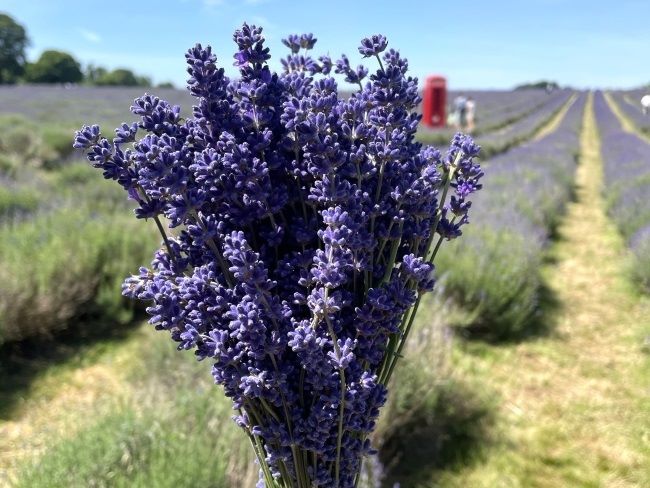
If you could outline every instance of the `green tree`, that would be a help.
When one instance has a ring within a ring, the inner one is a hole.
[[[38,61],[32,64],[28,64],[25,71],[25,80],[29,82],[40,83],[71,83],[80,82],[83,78],[80,64],[69,54],[64,52],[53,50],[47,50],[42,53]]]
[[[545,80],[541,80],[536,82],[531,82],[522,84],[515,87],[515,90],[540,89],[553,90],[559,89],[559,84],[554,81]]]
[[[150,87],[152,86],[152,82],[150,77],[144,76],[136,76],[138,86],[146,87]]]
[[[119,68],[109,72],[104,71],[104,74],[95,79],[93,83],[97,85],[112,86],[139,86],[148,87],[152,86],[151,79],[145,76],[135,75],[131,70],[123,68]]]
[[[109,72],[100,77],[96,82],[97,85],[122,86],[138,86],[139,84],[138,79],[131,70],[120,68]]]
[[[17,23],[8,15],[0,13],[0,84],[13,83],[23,73],[25,64],[25,50],[29,42],[24,27]]]
[[[106,68],[100,66],[96,66],[90,63],[85,70],[85,79],[88,83],[92,84],[96,84],[98,80],[105,76],[108,72]]]

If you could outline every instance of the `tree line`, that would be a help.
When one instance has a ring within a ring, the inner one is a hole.
[[[43,51],[38,59],[34,62],[27,61],[25,52],[30,42],[25,28],[8,15],[0,12],[0,84],[13,84],[18,82],[33,83],[84,83],[101,86],[143,86],[147,87],[152,85],[151,79],[145,76],[138,75],[126,68],[119,68],[111,70],[91,64],[82,69],[82,65],[69,53],[52,49]],[[162,83],[158,87],[173,87],[172,83]]]

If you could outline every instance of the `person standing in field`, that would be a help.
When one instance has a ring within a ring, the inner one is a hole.
[[[466,121],[466,108],[467,98],[462,94],[455,97],[453,104],[453,125],[456,130],[460,130],[465,127]]]
[[[465,106],[465,125],[464,130],[470,134],[474,131],[475,127],[476,103],[474,99],[470,95],[467,99]]]
[[[641,103],[642,111],[644,115],[648,115],[650,112],[650,94],[645,94],[641,99]]]

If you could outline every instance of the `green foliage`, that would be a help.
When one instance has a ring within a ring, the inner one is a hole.
[[[137,82],[137,86],[146,87],[151,87],[152,83],[151,78],[142,75],[138,75],[136,76]]]
[[[489,437],[489,428],[493,422],[490,402],[480,397],[465,384],[455,379],[448,379],[438,383],[435,394],[430,394],[423,398],[411,397],[408,404],[404,404],[405,410],[385,439],[379,454],[388,476],[384,486],[394,486],[395,482],[405,487],[438,486],[423,484],[447,471],[452,471],[460,466],[467,466],[480,459],[484,452]],[[429,377],[428,382],[436,381]]]
[[[34,189],[20,189],[6,188],[0,185],[0,222],[1,222],[30,213],[36,210],[40,202],[40,194]]]
[[[634,259],[632,260],[631,273],[633,278],[642,288],[648,292],[650,292],[650,238],[643,239],[633,251],[634,255]]]
[[[25,73],[25,80],[34,83],[76,83],[82,81],[83,77],[80,64],[69,54],[65,52],[53,50],[46,50],[41,55],[38,61],[32,64],[28,64]]]
[[[452,469],[458,464],[466,465],[479,456],[488,436],[488,428],[492,422],[492,403],[483,394],[477,397],[476,388],[471,388],[452,371],[457,365],[452,363],[452,336],[438,317],[449,318],[453,311],[435,297],[429,297],[422,304],[407,350],[396,369],[389,388],[390,394],[381,414],[374,437],[380,458],[389,476],[383,486],[391,486],[398,481],[403,486],[422,486],[418,484],[431,479],[431,473]]]
[[[130,316],[130,305],[120,295],[120,284],[124,277],[149,260],[151,250],[158,241],[153,230],[120,211],[120,216],[98,213],[91,214],[87,208],[63,208],[54,213],[38,216],[28,221],[7,224],[0,232],[0,254],[4,263],[0,270],[0,342],[15,341],[35,336],[50,335],[67,327],[74,319],[84,315],[100,315],[108,321],[126,321]]]
[[[16,169],[15,167],[29,165],[49,169],[55,169],[75,151],[72,146],[73,130],[64,128],[59,125],[37,125],[20,116],[0,116],[0,151],[5,157],[4,162],[0,162],[0,172],[6,167],[5,173]]]
[[[451,297],[470,314],[469,322],[472,328],[497,338],[504,338],[521,332],[534,313],[538,303],[538,292],[541,285],[540,269],[542,256],[541,243],[536,243],[516,232],[480,226],[468,228],[464,237],[442,248],[435,261],[446,294]]]
[[[25,50],[29,42],[25,29],[12,18],[8,15],[0,13],[0,84],[14,83],[23,72],[25,63]]]
[[[650,174],[646,174],[631,180],[627,178],[616,184],[612,184],[605,196],[607,211],[613,218],[625,239],[630,239],[637,231],[646,226],[650,221],[650,207],[644,204],[650,192]],[[638,166],[638,171],[644,171],[647,161],[639,161]]]
[[[13,176],[17,165],[15,159],[11,156],[7,154],[0,153],[0,175],[6,175]]]
[[[93,168],[86,162],[76,162],[62,167],[56,172],[54,181],[56,186],[62,191],[75,185],[86,184],[91,184],[97,181],[97,170]],[[119,193],[123,198],[124,192],[120,191]],[[117,191],[122,189],[116,188]]]
[[[133,221],[130,225],[144,228],[148,225],[142,221],[134,221],[133,216],[133,203],[129,200],[125,191],[120,187],[112,182],[97,177],[97,170],[91,167],[86,162],[73,162],[62,167],[51,175],[50,180],[54,197],[66,201],[69,206],[83,204],[83,210],[91,214],[97,213],[109,215],[118,214],[124,219],[128,218]],[[156,228],[153,225],[148,227]]]
[[[170,81],[166,82],[162,82],[157,84],[157,88],[171,89],[175,89],[175,85],[171,82]]]
[[[29,124],[18,123],[5,128],[0,135],[0,148],[7,153],[14,154],[26,159],[33,157],[36,152],[37,146],[40,144],[38,132],[34,131],[33,127]]]
[[[151,86],[151,82],[148,78],[141,76],[136,76],[130,69],[119,68],[106,73],[96,79],[95,83],[96,85],[111,86],[144,86],[146,87]]]
[[[391,393],[380,417],[375,434],[376,439],[382,444],[399,433],[403,425],[411,423],[414,416],[427,415],[434,410],[439,400],[442,385],[447,381],[445,373],[446,363],[445,350],[447,345],[441,334],[434,336],[435,332],[441,332],[442,328],[436,330],[436,324],[423,324],[421,319],[426,316],[432,310],[439,310],[435,305],[432,309],[432,300],[427,299],[423,303],[414,332],[404,357],[400,359],[389,387]]]
[[[109,71],[105,68],[100,66],[96,66],[90,63],[86,68],[84,73],[84,77],[85,81],[91,84],[96,84],[98,80],[105,76]]]
[[[48,170],[57,165],[58,162],[68,157],[73,153],[74,149],[72,146],[73,140],[73,132],[59,126],[45,126],[42,130],[41,134],[42,140],[46,147],[50,149],[52,153],[51,158],[44,161],[45,166]]]
[[[554,81],[545,80],[541,80],[536,82],[530,82],[518,85],[513,89],[517,90],[538,89],[555,90],[560,88],[559,84]]]
[[[448,144],[450,139],[450,135],[448,132],[444,131],[419,130],[416,135],[417,140],[423,144],[436,146],[437,147],[443,147]]]

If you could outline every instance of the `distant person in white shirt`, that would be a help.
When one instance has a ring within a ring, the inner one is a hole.
[[[465,106],[465,128],[466,132],[471,134],[474,130],[475,126],[476,104],[475,100],[471,97],[468,97]]]
[[[452,122],[453,126],[456,130],[460,130],[464,128],[466,120],[466,110],[467,98],[463,95],[458,95],[453,102],[453,113]]]
[[[641,99],[641,103],[642,111],[644,115],[648,115],[650,112],[650,94],[645,94]]]

